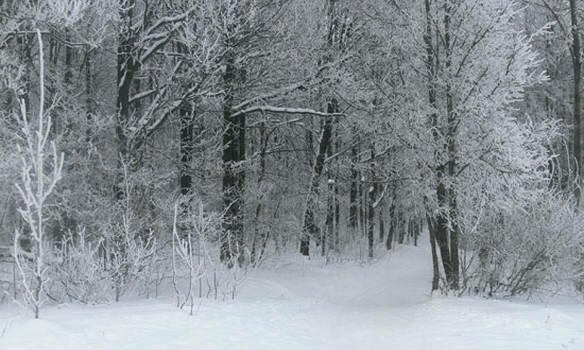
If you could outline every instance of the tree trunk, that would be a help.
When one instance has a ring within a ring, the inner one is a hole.
[[[327,177],[327,209],[325,223],[325,229],[321,236],[321,255],[326,256],[326,249],[333,248],[335,240],[335,198],[336,180],[333,174],[332,164],[328,163],[326,175]],[[331,143],[327,150],[327,156],[330,158],[333,154],[333,143],[331,139]]]
[[[435,238],[440,250],[440,254],[447,281],[449,284],[452,279],[452,273],[453,269],[451,263],[450,248],[448,243],[450,230],[448,224],[448,214],[445,210],[448,204],[447,191],[445,185],[440,182],[438,186],[437,192],[439,211],[437,215],[434,227]],[[443,178],[440,171],[439,175],[439,179]]]
[[[192,193],[192,165],[194,146],[194,109],[191,103],[183,101],[179,109],[180,137],[180,187],[181,195],[186,198]],[[178,45],[178,51],[182,52],[186,51],[183,45]]]
[[[374,151],[372,146],[371,149],[370,180],[368,188],[368,226],[367,230],[368,248],[368,257],[373,259],[374,253],[374,220],[375,208],[374,206],[376,198],[376,191],[377,187],[375,183],[375,166],[374,162],[375,156]]]
[[[244,219],[243,215],[245,174],[244,170],[239,168],[245,159],[245,114],[233,117],[232,109],[236,84],[236,69],[233,55],[229,53],[225,60],[225,71],[223,78],[226,93],[223,102],[223,121],[224,125],[223,142],[223,200],[225,216],[221,238],[220,259],[230,267],[234,265],[236,259],[239,264],[243,264],[244,226]]]
[[[250,257],[250,261],[253,267],[261,260],[266,240],[266,234],[262,235],[258,226],[260,217],[263,207],[262,201],[263,197],[261,186],[265,174],[266,164],[266,155],[270,134],[266,134],[266,130],[265,123],[260,123],[260,166],[257,184],[257,192],[256,201],[257,201],[254,219],[253,223],[254,231],[252,242]],[[259,256],[257,252],[258,248],[257,246],[258,240],[263,243]]]
[[[333,193],[334,199],[333,197],[334,207],[334,245],[334,249],[337,250],[339,249],[340,239],[340,195],[339,186],[336,176],[335,181],[333,185],[334,189]],[[341,145],[337,134],[336,151],[340,151]],[[337,175],[340,170],[337,166]]]
[[[358,193],[359,173],[356,168],[356,164],[358,161],[358,142],[357,142],[351,146],[351,165],[350,169],[351,177],[350,189],[349,208],[349,219],[348,217],[349,228],[352,234],[354,234],[358,227]]]
[[[458,116],[454,109],[454,103],[452,93],[452,86],[448,79],[446,85],[447,129],[448,175],[451,181],[448,191],[448,211],[449,223],[448,227],[450,242],[450,260],[451,274],[449,279],[447,275],[447,281],[451,289],[457,290],[459,286],[459,268],[458,245],[458,226],[457,222],[458,218],[455,184],[454,180],[457,175],[457,155],[456,142],[457,136]],[[450,33],[450,25],[452,8],[450,3],[445,3],[445,14],[444,21],[445,31],[446,63],[445,61],[446,71],[449,71],[452,63],[452,59]]]
[[[395,187],[393,188],[392,201],[389,210],[389,228],[387,237],[386,242],[386,249],[391,251],[392,247],[393,241],[396,228],[396,222],[395,213],[397,197],[396,196],[396,191]]]
[[[578,12],[576,0],[570,0],[571,34],[572,32],[572,50],[573,72],[574,77],[573,94],[573,151],[576,164],[575,168],[577,172],[576,173],[577,185],[575,191],[576,198],[578,203],[580,202],[581,192],[580,186],[581,184],[580,177],[582,173],[581,168],[581,95],[580,91],[581,85],[581,48],[578,21]]]
[[[432,259],[433,274],[431,291],[438,290],[439,286],[439,266],[436,248],[436,241],[435,236],[434,225],[430,216],[426,214],[426,219],[428,227],[429,232],[431,249]]]
[[[314,216],[314,209],[318,201],[319,187],[321,177],[324,166],[325,158],[331,145],[333,136],[333,117],[327,116],[324,123],[319,144],[318,153],[314,165],[306,206],[300,244],[300,253],[305,256],[309,256],[310,237],[316,238],[320,237],[319,233],[319,229]],[[332,51],[338,38],[337,25],[337,20],[335,17],[335,8],[336,0],[325,0],[327,4],[328,29],[326,34],[328,49]],[[334,98],[330,98],[327,102],[327,114],[338,113],[338,101]],[[331,205],[327,205],[327,227],[326,231],[329,231],[329,221],[333,222],[333,215]],[[331,61],[332,59],[330,52],[321,59],[323,63]],[[322,247],[324,253],[325,247]],[[326,244],[325,241],[320,243]]]
[[[321,236],[321,255],[325,256],[328,248],[334,243],[333,239],[334,235],[334,186],[332,178],[332,173],[329,171],[327,175],[327,209],[325,223],[325,229]]]
[[[333,117],[327,116],[325,119],[321,134],[317,156],[314,165],[313,171],[304,217],[303,230],[300,243],[300,253],[305,256],[309,255],[310,238],[319,237],[319,229],[315,221],[314,212],[314,208],[317,206],[321,176],[323,171],[326,154],[332,138],[332,133]],[[338,108],[336,99],[331,99],[327,104],[327,113],[336,113]]]
[[[379,232],[378,230],[379,237],[379,241],[383,243],[385,236],[385,223],[383,215],[384,215],[384,201],[381,202],[378,212]]]
[[[190,205],[192,192],[192,171],[193,149],[194,122],[193,109],[189,103],[183,103],[179,110],[180,136],[180,167],[179,171],[180,177],[180,191],[182,198],[180,206],[180,221],[178,226],[181,231],[183,235],[188,228],[187,222],[189,213],[191,209]]]
[[[118,35],[117,58],[117,98],[116,105],[117,109],[116,118],[116,133],[118,145],[118,164],[116,184],[114,186],[114,193],[116,200],[121,201],[124,196],[123,186],[119,185],[123,182],[123,162],[128,162],[128,141],[125,132],[125,125],[130,116],[130,97],[132,82],[137,69],[135,61],[133,57],[134,43],[134,33],[132,27],[132,19],[135,0],[131,0],[125,1],[121,0],[121,5],[119,13],[120,17],[120,30]]]
[[[89,143],[92,134],[91,125],[92,120],[94,111],[93,112],[92,89],[92,58],[93,54],[91,49],[88,49],[86,55],[84,64],[85,76],[85,92],[86,102],[85,100],[86,108],[86,116],[87,126],[86,135],[86,139]]]
[[[366,203],[367,199],[363,197],[367,195],[364,191],[365,184],[363,182],[363,177],[364,177],[363,173],[359,172],[358,192],[358,196],[359,202],[358,201],[359,223],[359,236],[363,238],[366,234]]]

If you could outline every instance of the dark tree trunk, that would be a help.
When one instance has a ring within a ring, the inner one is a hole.
[[[363,174],[359,171],[359,176],[360,178],[358,184],[358,188],[359,208],[358,206],[359,212],[359,231],[360,229],[359,236],[364,237],[366,233],[366,198],[364,198],[364,188],[365,186],[362,180]]]
[[[452,223],[450,230],[450,258],[451,270],[451,278],[449,282],[450,288],[454,290],[458,290],[459,286],[459,243],[459,239],[458,216],[456,196],[455,190],[451,189],[450,192],[450,219]]]
[[[429,103],[433,111],[430,115],[430,119],[433,131],[433,136],[438,145],[443,145],[448,157],[446,162],[439,158],[436,151],[437,166],[435,172],[438,184],[436,191],[438,206],[438,210],[435,221],[432,226],[435,240],[439,247],[448,287],[452,289],[458,289],[459,262],[458,257],[458,229],[456,225],[457,218],[456,191],[452,184],[447,187],[445,176],[449,176],[452,181],[456,176],[457,162],[456,139],[458,118],[454,109],[454,100],[452,94],[452,89],[450,81],[446,80],[445,91],[447,115],[447,128],[444,132],[445,140],[441,139],[438,130],[438,117],[436,113],[437,105],[437,98],[435,80],[435,65],[438,60],[432,42],[432,32],[431,7],[430,0],[425,0],[426,24],[425,44],[426,48],[426,65],[429,78],[428,89]],[[445,2],[444,7],[444,31],[443,40],[445,55],[445,70],[449,71],[452,61],[450,28],[452,4]]]
[[[189,229],[188,222],[188,216],[191,210],[192,189],[193,185],[192,173],[192,169],[194,133],[194,118],[192,105],[188,103],[183,103],[179,110],[180,136],[180,164],[179,173],[180,191],[182,198],[180,202],[180,221],[179,228],[183,234]]]
[[[120,18],[118,38],[117,57],[117,85],[116,116],[116,133],[118,146],[116,182],[113,189],[115,202],[121,203],[126,196],[123,183],[125,179],[125,166],[132,166],[129,156],[128,143],[125,126],[130,117],[130,96],[132,83],[136,69],[134,57],[134,33],[132,27],[132,19],[135,0],[130,0],[126,1],[120,0],[120,7],[119,14]],[[114,283],[115,287],[115,301],[119,301],[122,281],[127,272],[125,268],[122,268],[120,273],[116,274]],[[119,247],[118,253],[123,257],[125,254],[124,244],[120,244],[122,238],[117,236],[113,238],[116,242],[111,242],[114,247]],[[114,253],[108,251],[107,247],[110,242],[105,242],[104,249],[104,263],[109,260],[107,254]]]
[[[131,114],[130,105],[131,86],[137,69],[137,64],[134,57],[134,48],[135,34],[132,28],[132,19],[135,0],[121,1],[121,5],[119,13],[120,19],[120,28],[118,36],[117,57],[117,89],[116,114],[116,131],[118,151],[118,166],[114,188],[114,195],[116,200],[119,201],[123,199],[125,195],[122,183],[124,179],[124,165],[132,167],[129,157],[128,140],[125,131],[125,126],[129,119]]]
[[[237,73],[233,57],[228,55],[225,61],[225,71],[223,78],[226,93],[223,102],[223,121],[224,125],[223,142],[223,196],[225,216],[221,238],[220,260],[232,268],[236,258],[239,264],[243,264],[244,226],[244,215],[243,217],[245,173],[241,167],[245,157],[245,115],[241,114],[234,117],[232,110],[236,85]]]
[[[315,219],[314,210],[318,201],[319,190],[320,182],[328,149],[332,147],[333,129],[333,118],[328,115],[325,119],[319,143],[317,156],[313,166],[313,170],[312,177],[307,199],[302,231],[300,241],[300,253],[305,256],[309,256],[310,239],[325,238],[320,236],[318,226]],[[335,8],[336,0],[326,0],[327,4],[328,29],[326,35],[328,49],[332,52],[339,38],[337,30],[338,23],[335,14]],[[327,114],[338,113],[338,101],[334,98],[329,98],[327,102]],[[333,59],[329,51],[321,60],[322,63],[329,62]],[[327,222],[329,219],[329,211],[331,216],[330,221],[333,219],[332,214],[331,205],[327,205]],[[323,245],[323,253],[325,248],[326,242],[321,242]],[[326,231],[328,231],[328,222]]]
[[[117,60],[117,76],[118,90],[116,106],[117,106],[117,120],[116,130],[120,149],[118,150],[123,157],[127,152],[127,141],[123,126],[130,116],[130,96],[132,83],[135,73],[136,66],[133,58],[134,34],[132,28],[132,20],[134,4],[135,0],[121,1],[127,4],[120,9],[120,32],[118,37]]]
[[[351,146],[351,166],[350,170],[351,176],[350,190],[348,226],[352,233],[354,234],[357,229],[358,225],[358,195],[359,173],[356,168],[356,165],[358,161],[358,142]]]
[[[438,204],[440,209],[437,215],[434,227],[435,238],[440,250],[440,254],[446,277],[448,284],[452,279],[453,268],[451,264],[450,248],[448,244],[450,230],[448,224],[448,212],[444,211],[448,204],[447,191],[445,185],[440,183],[437,190]]]
[[[330,171],[328,172],[327,197],[327,210],[325,222],[325,229],[321,236],[321,255],[325,256],[328,248],[333,244],[334,226],[334,186],[331,177],[332,175]]]
[[[575,174],[579,185],[581,184],[580,177],[582,173],[581,168],[581,90],[581,49],[580,36],[578,22],[578,12],[576,0],[570,0],[571,34],[572,32],[572,54],[574,82],[573,89],[573,150],[577,173]],[[575,195],[578,202],[580,202],[581,192],[580,186],[576,186]]]
[[[338,184],[335,183],[334,188],[334,204],[335,208],[334,233],[334,249],[338,250],[340,245],[340,201],[339,196],[340,198],[340,193]]]
[[[88,123],[86,132],[87,140],[89,141],[92,133],[91,126],[94,110],[93,112],[92,89],[92,60],[93,54],[91,49],[88,49],[86,55],[84,64],[85,76],[85,92],[86,102],[85,100],[86,108],[86,119]]]
[[[334,248],[338,250],[340,242],[340,195],[339,186],[336,176],[335,181],[333,185],[334,189],[333,193],[334,199],[333,197],[334,207],[334,240],[333,244]],[[337,139],[336,148],[337,152],[341,150],[341,145],[337,134]],[[340,170],[337,166],[337,175]]]
[[[184,102],[179,110],[180,130],[180,157],[181,161],[180,168],[180,187],[181,195],[187,197],[191,194],[193,181],[192,178],[192,166],[194,142],[194,122],[193,109],[190,104]]]
[[[374,220],[375,208],[374,206],[376,198],[376,191],[377,187],[375,183],[375,165],[374,161],[375,157],[374,151],[372,146],[371,153],[370,176],[370,183],[368,187],[368,226],[367,230],[368,248],[368,257],[373,259],[374,253]]]
[[[387,237],[386,240],[386,249],[391,251],[393,244],[395,229],[395,223],[393,219],[391,219]]]
[[[335,217],[335,180],[333,173],[332,165],[329,163],[327,167],[326,175],[327,185],[327,208],[325,222],[325,229],[321,236],[321,255],[326,257],[326,251],[334,245]],[[331,136],[331,142],[327,150],[327,156],[330,158],[333,154],[333,144],[332,140],[333,136]],[[334,126],[333,131],[334,133]]]
[[[396,191],[395,186],[393,190],[392,201],[389,210],[389,228],[387,237],[386,242],[386,249],[391,251],[392,247],[393,241],[396,228],[396,222],[395,213],[397,197],[396,196]]]
[[[426,214],[426,219],[428,227],[431,248],[433,272],[432,283],[431,291],[438,290],[439,286],[439,264],[436,249],[436,241],[435,236],[434,225],[430,216]]]
[[[448,216],[450,225],[446,226],[449,232],[450,244],[450,278],[447,274],[447,281],[451,289],[457,290],[459,286],[458,230],[458,226],[457,222],[458,218],[456,192],[453,181],[457,175],[457,153],[456,144],[458,120],[457,114],[454,110],[454,105],[451,82],[447,80],[446,87],[447,121],[448,125],[447,135],[448,171],[448,175],[451,181],[448,191]],[[452,4],[447,3],[445,6],[445,15],[444,20],[445,32],[446,70],[449,71],[452,64],[452,59],[450,33],[450,25],[452,8]]]
[[[384,200],[380,205],[378,212],[379,232],[378,230],[379,236],[379,241],[383,243],[385,236],[385,223],[383,215],[384,215]]]
[[[300,243],[300,253],[305,256],[309,256],[310,237],[318,238],[320,231],[315,221],[314,210],[317,204],[321,177],[323,172],[325,159],[328,148],[331,142],[332,136],[333,117],[327,116],[325,119],[321,134],[317,156],[314,165],[313,172],[304,217],[303,230]],[[327,104],[327,113],[334,113],[338,110],[337,101],[332,98]]]
[[[398,231],[398,244],[404,244],[405,238],[407,234],[407,228],[405,224],[403,213],[403,211],[399,210],[397,214],[397,223],[398,223],[396,227]]]
[[[65,72],[64,79],[65,87],[68,91],[70,89],[73,78],[73,66],[72,68],[73,54],[74,54],[73,49],[69,43],[65,44]],[[68,43],[70,40],[70,35],[68,30],[66,30],[65,38]]]
[[[31,76],[33,68],[33,63],[31,60],[31,46],[30,39],[29,35],[25,33],[21,35],[17,35],[17,42],[19,49],[19,57],[21,62],[23,66],[22,79],[23,79],[22,88],[17,91],[17,101],[23,101],[27,111],[31,110],[30,109],[30,102],[31,80]]]
[[[260,217],[263,207],[262,198],[263,200],[263,194],[261,190],[261,185],[265,175],[266,163],[266,154],[269,141],[269,132],[266,136],[266,130],[265,123],[261,123],[260,128],[260,166],[257,184],[257,193],[256,200],[257,202],[253,224],[254,228],[250,257],[250,262],[254,267],[261,260],[267,239],[266,238],[267,234],[262,235],[258,226]],[[257,244],[258,240],[263,243],[258,256],[257,250],[258,250]]]
[[[432,242],[433,237],[439,248],[443,266],[448,284],[452,282],[453,269],[450,251],[453,246],[448,244],[450,230],[448,224],[448,217],[451,213],[449,206],[448,190],[444,183],[444,177],[445,165],[438,165],[436,168],[436,174],[438,185],[436,191],[439,211],[436,215],[436,220],[432,222],[432,216],[428,213],[428,222],[432,235],[431,239],[432,249],[436,250]],[[436,113],[437,105],[437,98],[435,80],[436,64],[437,60],[436,55],[437,53],[433,46],[432,37],[431,0],[425,0],[426,26],[425,42],[426,48],[426,65],[429,77],[428,88],[429,103],[433,111],[430,116],[434,139],[437,143],[441,142],[438,131],[438,117]],[[446,5],[445,11],[446,13],[444,21],[445,27],[445,41],[447,56],[450,57],[449,16],[450,6]],[[449,112],[452,108],[452,98],[450,94],[449,88],[447,88],[447,101]],[[436,159],[440,163],[440,159]]]
[[[327,211],[325,221],[325,230],[322,232],[320,244],[321,244],[321,255],[326,257],[326,252],[328,247],[331,243],[332,236],[334,229],[334,217],[333,213],[334,207],[331,193],[333,189],[331,184],[329,182],[328,186],[327,205]]]

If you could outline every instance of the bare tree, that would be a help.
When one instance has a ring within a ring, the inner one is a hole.
[[[26,302],[33,310],[35,318],[39,317],[41,307],[46,300],[45,285],[47,281],[48,261],[48,242],[46,237],[47,209],[49,199],[61,177],[64,158],[62,153],[58,155],[55,143],[49,138],[52,120],[49,110],[45,112],[43,44],[40,30],[36,30],[39,47],[39,88],[40,92],[36,120],[29,119],[25,100],[20,100],[21,114],[21,131],[23,135],[22,143],[19,147],[22,155],[22,169],[21,178],[17,188],[24,203],[24,208],[18,209],[26,224],[27,232],[16,231],[14,239],[14,254],[15,262],[22,279],[21,284],[24,290],[24,297]],[[29,250],[23,247],[22,240],[24,235],[32,242]]]

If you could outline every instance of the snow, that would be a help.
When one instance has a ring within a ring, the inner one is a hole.
[[[584,306],[576,303],[548,304],[489,300],[478,298],[431,297],[428,292],[431,268],[427,249],[399,245],[394,252],[370,264],[362,265],[351,263],[325,265],[321,262],[289,259],[289,263],[253,271],[246,276],[240,295],[235,301],[201,300],[194,316],[188,316],[188,310],[176,310],[171,299],[145,300],[98,306],[69,305],[44,308],[41,320],[35,320],[14,307],[4,306],[0,307],[0,350],[47,349],[71,350],[88,349],[354,349],[541,349],[584,349]]]

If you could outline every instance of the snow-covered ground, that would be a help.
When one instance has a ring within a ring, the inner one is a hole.
[[[0,350],[43,349],[68,350],[101,349],[115,350],[128,349],[344,349],[490,349],[584,349],[584,306],[577,304],[535,304],[467,298],[430,297],[428,291],[431,270],[427,249],[402,246],[391,254],[370,265],[362,266],[354,264],[320,266],[316,263],[295,262],[270,269],[266,268],[251,272],[247,277],[237,300],[228,302],[202,301],[195,315],[190,317],[187,310],[177,310],[170,299],[137,301],[94,307],[72,305],[44,308],[41,320],[35,320],[8,306],[0,308]]]

